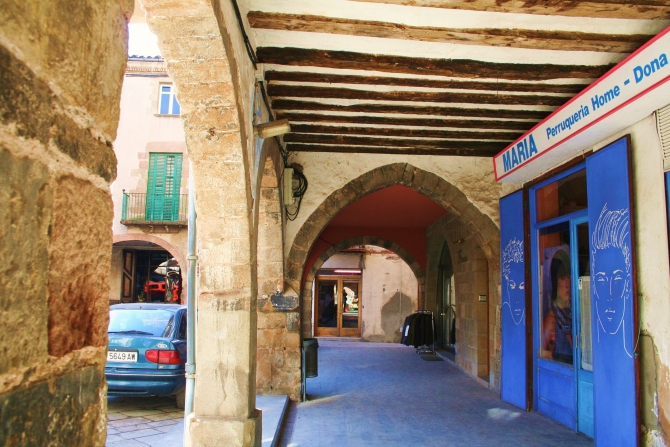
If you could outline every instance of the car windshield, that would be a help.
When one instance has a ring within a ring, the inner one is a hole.
[[[158,309],[112,309],[110,312],[110,321],[108,329],[108,333],[122,333],[144,335],[160,336],[165,337],[169,335],[174,326],[174,313],[170,311]]]

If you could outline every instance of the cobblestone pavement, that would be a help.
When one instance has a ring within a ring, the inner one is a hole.
[[[108,422],[106,447],[144,447],[154,445],[158,441],[179,422],[183,419],[184,415],[183,411],[176,408],[174,397],[108,397]]]
[[[396,344],[335,342],[319,340],[318,378],[307,379],[308,401],[290,405],[279,444],[283,447],[404,447],[412,446],[455,447],[493,446],[498,447],[562,447],[593,446],[593,441],[537,413],[528,413],[500,400],[498,392],[487,389],[448,361],[424,361],[412,348]]]

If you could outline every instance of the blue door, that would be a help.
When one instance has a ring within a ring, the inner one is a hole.
[[[600,150],[587,159],[589,208],[588,219],[591,244],[590,256],[593,341],[593,371],[595,430],[595,445],[611,447],[638,445],[636,341],[638,330],[634,268],[635,264],[635,247],[633,241],[633,225],[630,193],[628,140],[623,138]]]
[[[527,355],[526,338],[526,297],[525,274],[524,215],[523,191],[519,191],[500,200],[501,244],[501,276],[502,296],[501,319],[502,343],[501,378],[501,398],[523,409],[527,409],[526,376]]]
[[[532,275],[533,281],[533,338],[534,406],[537,411],[572,429],[593,436],[593,383],[590,360],[590,302],[588,293],[589,261],[588,203],[585,165],[581,165],[530,189]]]

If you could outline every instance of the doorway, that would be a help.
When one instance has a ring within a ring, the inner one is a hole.
[[[315,336],[342,337],[361,337],[361,312],[362,308],[361,291],[361,277],[317,276],[316,283],[315,316],[316,324]]]
[[[533,276],[536,280],[533,290],[534,302],[535,347],[537,354],[535,361],[535,406],[538,411],[565,425],[590,437],[594,437],[592,342],[589,258],[590,253],[586,188],[586,170],[580,167],[531,189],[531,223],[533,230]]]
[[[456,323],[455,304],[453,298],[453,271],[450,253],[447,243],[444,242],[440,258],[438,269],[438,301],[439,315],[437,319],[438,332],[437,337],[438,346],[452,353],[455,353],[456,331]]]

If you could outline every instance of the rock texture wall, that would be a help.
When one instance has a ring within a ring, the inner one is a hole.
[[[283,273],[283,254],[282,207],[280,201],[276,168],[278,161],[268,157],[266,162],[260,187],[258,210],[258,307],[256,384],[258,393],[266,395],[288,395],[292,401],[300,400],[301,378],[301,346],[299,313],[297,307],[297,300],[282,300],[281,304],[289,304],[286,306],[278,305],[277,296],[284,298]]]
[[[457,219],[447,214],[427,230],[427,241],[428,261],[426,277],[426,308],[438,312],[438,267],[444,242],[449,245],[454,276],[454,302],[456,306],[456,363],[466,372],[487,382],[493,389],[500,389],[500,323],[499,260],[492,256],[486,256],[470,228]],[[479,295],[486,295],[486,303],[478,300]]]
[[[74,2],[4,2],[0,34],[0,179],[0,259],[0,292],[3,296],[0,323],[0,444],[7,446],[24,445],[57,446],[102,446],[105,440],[106,410],[104,371],[106,344],[108,278],[112,212],[109,184],[116,175],[116,160],[111,148],[117,129],[121,84],[126,61],[127,21],[132,13],[133,1],[92,1]]]

